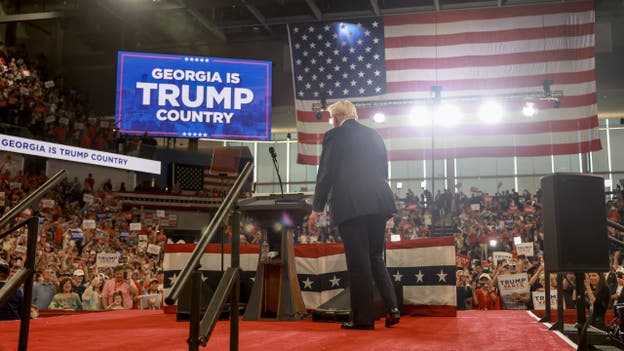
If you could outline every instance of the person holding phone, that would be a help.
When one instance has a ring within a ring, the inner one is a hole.
[[[138,295],[138,290],[135,284],[130,281],[125,273],[126,269],[123,265],[118,265],[114,271],[114,279],[110,279],[106,282],[102,291],[102,299],[105,310],[113,303],[113,296],[115,292],[121,292],[124,308],[129,309],[133,309],[133,298]]]
[[[610,299],[610,293],[609,289],[606,285],[604,272],[591,272],[585,274],[585,278],[584,282],[585,288],[585,299],[589,307],[591,304],[592,310],[590,324],[593,326],[602,330],[606,330],[605,315],[609,305]]]
[[[475,291],[475,299],[473,302],[475,305],[476,309],[483,310],[500,310],[500,299],[498,294],[492,284],[492,280],[489,274],[484,273],[480,275],[477,289]]]

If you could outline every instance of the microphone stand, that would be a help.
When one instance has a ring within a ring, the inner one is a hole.
[[[283,184],[279,170],[279,166],[277,160],[277,154],[273,151],[272,153],[271,151],[271,156],[273,163],[278,179],[280,187],[281,195],[282,199],[284,197]]]
[[[226,231],[226,225],[223,223],[221,223],[220,232],[221,257],[221,272],[223,276],[224,270],[224,247]],[[223,202],[225,199],[227,192],[225,189],[225,183],[224,185],[225,178],[227,175],[227,173],[219,173],[219,176],[221,180],[221,187],[220,191],[221,195],[221,201]]]

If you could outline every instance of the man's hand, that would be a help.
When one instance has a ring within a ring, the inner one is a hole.
[[[311,232],[316,231],[317,227],[317,224],[318,216],[323,214],[323,212],[320,212],[312,211],[309,217],[308,223],[308,227]]]

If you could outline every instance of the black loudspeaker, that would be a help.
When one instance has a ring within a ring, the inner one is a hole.
[[[550,272],[603,272],[609,270],[609,248],[605,209],[604,179],[596,176],[576,174],[557,173],[541,178],[544,242],[544,260],[546,270]]]

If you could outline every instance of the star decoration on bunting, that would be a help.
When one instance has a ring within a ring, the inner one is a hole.
[[[174,272],[173,276],[172,276],[168,278],[170,280],[170,284],[172,287],[175,283],[177,279],[177,274],[175,273]]]
[[[308,276],[306,279],[306,280],[303,281],[304,285],[304,289],[312,289],[313,280],[312,282]]]
[[[328,280],[332,283],[331,284],[332,287],[337,286],[339,287],[340,286],[339,281],[340,283],[340,278],[337,278],[334,274],[333,279]]]
[[[445,271],[441,270],[440,273],[437,274],[439,278],[439,282],[443,282],[442,281],[446,282],[446,276],[449,275],[443,272]]]
[[[401,282],[403,275],[399,273],[401,272],[398,269],[396,273],[396,274],[393,275],[395,283],[396,282]]]
[[[417,282],[419,282],[423,283],[423,279],[424,275],[420,269],[418,272],[419,273],[415,275],[417,279]]]

